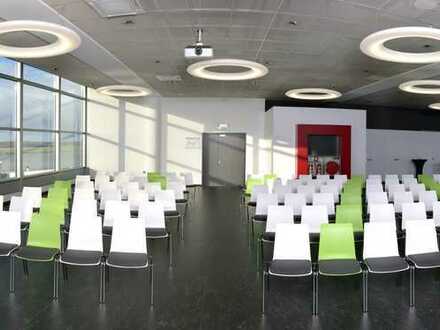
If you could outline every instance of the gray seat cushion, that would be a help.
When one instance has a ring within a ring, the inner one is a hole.
[[[0,243],[0,256],[9,256],[12,251],[14,250],[19,246],[15,244],[4,243]]]
[[[168,237],[168,233],[165,228],[146,228],[146,234],[147,238],[155,238],[164,237]]]
[[[177,210],[171,211],[167,210],[169,211],[165,211],[164,213],[166,218],[167,217],[176,217],[180,215],[178,211]]]
[[[253,218],[253,220],[258,221],[263,221],[261,222],[267,221],[267,215],[255,215]]]
[[[334,276],[342,276],[353,275],[361,273],[361,269],[360,265],[358,261],[354,259],[335,259],[331,260],[319,260],[319,272],[321,275]]]
[[[308,260],[273,260],[270,265],[269,270],[269,274],[276,276],[304,276],[311,275],[312,271],[312,263]]]
[[[408,259],[409,259],[414,263],[417,268],[435,268],[440,267],[440,253],[438,252],[434,252],[430,253],[426,253],[413,255],[408,255]]]
[[[80,265],[86,266],[99,265],[102,257],[102,252],[96,251],[69,250],[67,250],[61,255],[60,261],[64,263]]]
[[[132,253],[114,252],[110,252],[107,261],[107,265],[115,267],[124,268],[144,268],[148,266],[148,258],[146,254],[142,253]]]
[[[275,239],[275,233],[273,232],[264,232],[263,235],[263,240],[270,241],[272,241],[272,243]]]
[[[53,260],[55,256],[59,253],[58,249],[38,247],[28,246],[24,247],[22,247],[18,250],[16,251],[15,255],[16,257],[24,260],[40,262],[49,262]]]
[[[187,203],[187,199],[176,199],[176,201],[175,202],[179,204]]]
[[[367,266],[369,271],[373,273],[391,273],[404,271],[409,269],[408,264],[405,259],[398,256],[391,256],[389,257],[369,258],[365,259],[365,263]]]

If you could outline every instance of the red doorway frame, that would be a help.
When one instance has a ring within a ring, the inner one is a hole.
[[[335,135],[341,138],[340,152],[341,156],[341,174],[347,174],[348,177],[351,177],[351,126],[345,125],[297,125],[297,176],[304,174],[308,174],[308,135]]]

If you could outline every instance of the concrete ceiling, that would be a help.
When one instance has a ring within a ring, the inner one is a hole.
[[[424,108],[431,102],[440,100],[434,97],[410,95],[397,90],[398,83],[413,79],[434,78],[440,75],[440,65],[412,65],[384,62],[369,58],[359,51],[359,43],[368,34],[386,28],[415,25],[440,27],[440,0],[189,0],[138,0],[147,12],[138,16],[108,19],[102,18],[83,0],[45,0],[43,1],[105,48],[163,96],[180,96],[255,97],[282,99],[285,91],[292,88],[309,87],[335,88],[345,94],[338,102],[411,108]],[[191,62],[183,58],[183,48],[194,41],[194,31],[197,26],[205,29],[204,41],[214,47],[216,58],[228,57],[255,60],[267,65],[271,73],[261,79],[242,82],[220,82],[203,80],[192,77],[186,73],[186,68]],[[429,51],[440,49],[440,44],[429,40],[414,39],[394,41],[391,46],[396,49],[425,52],[429,44]],[[181,75],[182,82],[160,82],[155,75]],[[99,85],[99,75],[90,78],[95,85]],[[437,7],[433,9],[423,9],[427,3]],[[132,20],[134,24],[124,24],[128,19]],[[79,70],[85,77],[89,79],[86,72]]]

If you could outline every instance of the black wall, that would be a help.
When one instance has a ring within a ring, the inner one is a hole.
[[[317,104],[305,103],[283,100],[278,101],[270,100],[266,100],[265,105],[266,112],[275,106],[294,107],[329,108],[350,109],[357,109],[366,110],[367,129],[381,129],[404,130],[415,130],[436,131],[440,131],[440,111],[428,109],[422,110],[382,107],[377,107],[347,104],[343,105],[329,102]]]

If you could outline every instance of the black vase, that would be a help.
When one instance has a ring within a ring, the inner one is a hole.
[[[416,170],[416,179],[417,177],[417,176],[423,174],[423,168],[427,160],[428,159],[412,159],[412,162],[414,163]]]

